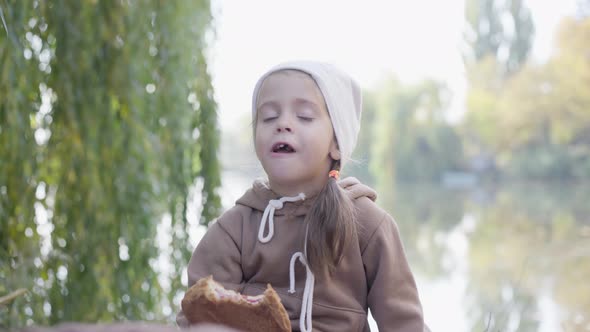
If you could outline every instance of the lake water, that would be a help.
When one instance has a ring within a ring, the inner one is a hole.
[[[417,281],[427,323],[433,331],[590,331],[590,185],[574,183],[545,183],[537,184],[492,186],[453,190],[425,184],[396,184],[394,188],[379,189],[378,204],[390,212],[398,223],[409,260]],[[0,270],[0,296],[11,290],[26,288],[29,292],[6,306],[0,306],[0,328],[37,324],[47,325],[67,321],[147,320],[172,323],[186,283],[184,272],[190,250],[179,251],[171,241],[172,233],[182,237],[182,230],[173,225],[169,216],[165,216],[157,226],[144,228],[126,225],[125,235],[114,239],[93,229],[78,228],[62,241],[55,241],[53,246],[46,244],[51,237],[63,233],[48,221],[38,220],[36,243],[29,242],[30,232],[19,241],[19,257],[3,258]],[[223,172],[222,200],[225,207],[230,206],[253,181],[236,172]],[[189,220],[191,249],[205,231],[192,216]],[[189,214],[198,215],[198,196],[189,207]],[[82,236],[86,232],[92,232],[88,238]]]

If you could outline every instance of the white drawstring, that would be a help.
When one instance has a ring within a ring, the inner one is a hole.
[[[314,287],[315,283],[315,278],[311,270],[308,265],[306,258],[307,252],[307,228],[306,228],[304,252],[297,252],[292,255],[290,262],[290,286],[289,293],[295,293],[295,276],[294,267],[297,257],[306,269],[306,279],[302,302],[300,318],[300,328],[301,332],[312,332],[312,311]],[[258,233],[258,240],[262,243],[266,243],[270,241],[274,234],[274,216],[275,210],[283,208],[284,202],[295,202],[301,200],[305,200],[305,194],[301,193],[293,197],[283,197],[277,200],[270,200],[264,211]],[[269,223],[268,230],[268,234],[264,237],[264,232],[267,222]]]
[[[295,293],[295,276],[294,269],[295,261],[299,258],[300,262],[306,267],[306,279],[302,301],[302,304],[300,318],[300,328],[301,332],[312,332],[312,309],[315,278],[308,265],[303,253],[297,252],[292,255],[290,262],[290,286],[289,293]]]
[[[269,242],[272,238],[274,234],[274,212],[278,209],[282,209],[284,202],[295,202],[301,200],[305,200],[305,193],[300,193],[299,195],[292,197],[283,197],[277,200],[270,200],[263,214],[258,234],[258,239],[261,243],[265,243]],[[269,223],[269,227],[268,234],[264,237],[264,229],[265,231],[267,220]]]
[[[294,266],[298,257],[300,261],[305,267],[306,269],[306,280],[304,288],[300,318],[300,328],[301,332],[312,332],[312,315],[313,297],[315,281],[315,278],[311,270],[308,265],[306,258],[307,252],[307,243],[308,227],[306,227],[305,241],[304,248],[304,253],[298,252],[292,255],[290,262],[290,287],[288,292],[292,294],[295,293],[295,275]]]

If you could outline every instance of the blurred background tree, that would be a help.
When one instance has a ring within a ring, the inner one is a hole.
[[[219,138],[215,101],[205,55],[212,36],[210,6],[207,0],[166,3],[159,1],[77,1],[7,0],[0,4],[2,23],[0,34],[0,256],[0,294],[19,288],[27,288],[26,305],[14,305],[0,313],[0,327],[52,323],[66,320],[87,321],[122,319],[162,319],[170,315],[174,287],[158,280],[165,274],[174,282],[180,283],[180,269],[161,270],[163,265],[155,263],[162,255],[156,248],[155,239],[162,231],[158,226],[163,219],[168,221],[171,251],[166,259],[186,265],[193,249],[188,237],[187,208],[190,188],[196,186],[202,207],[199,220],[206,225],[220,212],[220,200],[216,190],[220,184],[218,152]]]
[[[435,181],[440,178],[442,170],[457,169],[462,159],[462,149],[459,137],[445,120],[445,111],[448,107],[449,96],[446,87],[440,83],[430,80],[417,83],[413,85],[405,85],[395,78],[391,78],[382,84],[378,90],[366,93],[367,112],[362,116],[364,129],[359,139],[359,158],[368,160],[370,175],[379,186],[390,188],[394,185],[395,179],[406,181]]]
[[[465,12],[467,25],[466,34],[466,40],[469,45],[464,55],[466,64],[471,65],[488,57],[495,58],[501,65],[501,74],[507,76],[517,71],[527,60],[531,49],[534,35],[534,26],[530,10],[525,4],[523,0],[467,0],[465,4]]]
[[[590,101],[587,87],[589,83],[590,63],[588,59],[588,19],[581,14],[579,18],[570,18],[563,21],[556,36],[556,51],[545,64],[523,63],[518,71],[513,71],[507,76],[501,61],[494,57],[487,57],[468,67],[470,87],[467,104],[467,113],[463,129],[466,145],[470,146],[469,156],[485,153],[492,155],[500,172],[506,177],[524,179],[557,179],[588,178],[590,174],[588,163],[590,156],[588,134],[590,123]]]
[[[466,113],[463,125],[461,129],[464,139],[466,156],[471,159],[479,160],[481,171],[487,172],[494,171],[499,138],[504,133],[499,126],[500,120],[498,100],[505,81],[521,69],[529,57],[534,37],[534,25],[530,11],[522,0],[499,1],[495,0],[467,0],[465,8],[466,28],[465,35],[466,47],[463,55],[467,74],[468,85]]]
[[[382,81],[376,88],[365,92],[365,109],[360,137],[355,157],[361,161],[361,167],[352,168],[352,173],[376,185],[380,191],[390,192],[396,181],[409,182],[419,181],[444,182],[457,173],[460,181],[471,184],[469,176],[474,175],[476,180],[547,180],[590,179],[590,99],[587,87],[590,86],[590,62],[587,56],[589,35],[588,0],[579,2],[578,15],[563,20],[555,37],[555,50],[545,62],[531,61],[530,56],[535,30],[531,12],[524,1],[468,0],[465,6],[465,18],[466,22],[464,60],[467,83],[467,92],[464,116],[457,122],[451,123],[448,116],[450,95],[444,84],[431,80],[409,84],[393,78]]]

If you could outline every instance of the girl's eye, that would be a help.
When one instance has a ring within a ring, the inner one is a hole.
[[[263,122],[269,122],[277,118],[276,116],[271,116],[273,117],[269,117],[263,118]]]
[[[312,117],[304,116],[298,116],[299,119],[306,122],[310,122],[314,119]]]

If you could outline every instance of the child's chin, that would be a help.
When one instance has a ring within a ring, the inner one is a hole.
[[[283,179],[286,180],[293,179],[297,177],[297,173],[301,173],[301,170],[298,163],[294,162],[284,162],[279,163],[269,163],[264,167],[265,171],[269,178]]]
[[[300,179],[292,174],[278,174],[274,173],[276,174],[269,174],[269,178],[273,184],[280,185],[292,185],[297,183],[300,182]]]
[[[296,168],[284,168],[275,170],[266,173],[271,183],[282,185],[292,185],[300,183],[302,180],[301,176],[298,176]]]

